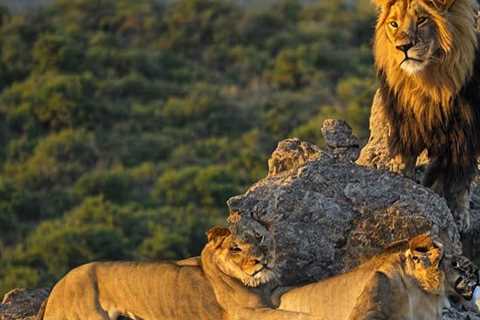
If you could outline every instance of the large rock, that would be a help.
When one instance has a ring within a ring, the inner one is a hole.
[[[388,170],[395,166],[394,160],[391,156],[388,150],[388,137],[390,129],[389,125],[383,113],[381,96],[377,92],[372,103],[370,121],[370,136],[368,142],[362,149],[356,163],[362,166],[374,169],[384,170]],[[470,206],[471,222],[471,228],[461,236],[465,255],[480,264],[480,178],[478,177],[472,185],[472,194]],[[416,178],[418,182],[422,181],[425,166],[429,164],[428,156],[425,151],[417,160]]]
[[[228,202],[230,213],[229,221],[232,231],[241,237],[253,242],[273,260],[281,285],[288,285],[317,280],[349,270],[365,259],[377,254],[392,243],[428,231],[442,239],[449,253],[457,254],[461,253],[460,237],[451,213],[443,199],[433,192],[409,179],[386,171],[369,169],[352,163],[350,156],[321,150],[315,146],[297,139],[289,139],[279,143],[269,162],[269,175],[251,187],[245,194],[232,198]],[[349,132],[344,122],[335,122],[341,132]],[[332,123],[328,122],[329,131],[333,130]]]
[[[442,316],[442,320],[480,320],[480,315],[474,312],[468,311],[459,311],[454,308],[449,308],[444,310]]]
[[[373,100],[369,122],[370,136],[367,144],[362,148],[358,160],[356,161],[359,165],[376,169],[390,169],[392,159],[389,152],[387,143],[390,129],[385,117],[381,106],[382,100],[378,91],[377,91]]]
[[[390,128],[389,124],[384,114],[382,106],[382,99],[378,91],[377,91],[374,97],[371,109],[371,113],[369,121],[370,135],[367,144],[362,149],[356,163],[362,166],[382,170],[389,170],[396,166],[394,159],[391,157],[388,146],[388,143]],[[423,172],[422,168],[428,163],[428,157],[426,152],[423,152],[417,160],[417,165],[419,168],[417,171],[417,178],[419,182],[421,180]]]
[[[18,289],[14,289],[5,295],[0,305],[0,320],[33,320],[39,309],[43,301],[47,298],[49,291],[48,289],[38,289],[34,290]]]

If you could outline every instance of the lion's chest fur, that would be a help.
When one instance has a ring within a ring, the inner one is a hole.
[[[455,158],[460,159],[466,154],[473,154],[478,155],[480,151],[480,138],[477,132],[480,125],[480,73],[479,52],[477,51],[473,74],[464,84],[459,92],[448,94],[444,93],[444,88],[440,85],[433,85],[427,90],[423,87],[415,85],[415,81],[397,81],[394,88],[389,84],[387,71],[380,69],[379,74],[380,86],[379,90],[384,113],[390,124],[390,148],[393,154],[419,155],[426,148],[431,156],[438,156],[447,153],[452,154]]]

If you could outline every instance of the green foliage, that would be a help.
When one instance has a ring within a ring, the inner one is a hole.
[[[0,146],[0,237],[0,294],[14,287],[50,285],[71,268],[91,260],[128,259],[176,259],[199,254],[205,240],[205,232],[211,225],[224,223],[226,214],[225,201],[265,175],[267,158],[279,140],[295,135],[321,145],[320,128],[325,117],[338,117],[349,121],[357,135],[366,139],[369,107],[375,85],[369,44],[374,23],[374,11],[368,0],[349,1],[333,0],[316,2],[289,0],[247,2],[249,6],[240,6],[237,1],[213,0],[185,0],[170,2],[150,0],[57,0],[52,4],[34,11],[11,12],[0,6]]]

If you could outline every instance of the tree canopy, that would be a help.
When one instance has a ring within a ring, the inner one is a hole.
[[[279,140],[293,136],[321,145],[320,127],[326,116],[347,119],[361,139],[366,137],[370,102],[375,85],[370,44],[374,23],[374,12],[368,0],[353,1],[335,0],[309,2],[282,0],[255,9],[228,0],[182,0],[165,3],[152,0],[58,0],[40,9],[10,12],[6,7],[0,8],[0,213],[0,294],[14,287],[50,285],[72,267],[92,260],[123,259],[176,259],[199,254],[205,240],[204,233],[213,224],[225,222],[227,198],[245,191],[246,187],[266,174],[266,160]]]

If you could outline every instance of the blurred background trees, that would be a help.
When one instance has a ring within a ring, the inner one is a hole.
[[[280,139],[295,136],[322,145],[320,127],[326,116],[347,119],[361,139],[367,137],[369,106],[375,85],[370,44],[374,23],[374,12],[368,0],[268,1],[189,0],[167,1],[141,0],[67,0],[45,1],[42,6],[31,7],[33,1],[4,1],[0,9],[0,205],[0,294],[14,287],[50,285],[71,268],[91,260],[116,259],[176,259],[199,254],[205,240],[204,232],[215,223],[223,223],[226,213],[225,201],[265,175],[267,158]]]

